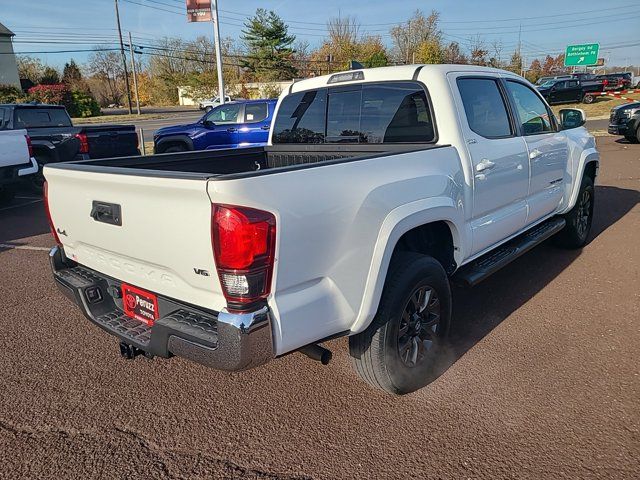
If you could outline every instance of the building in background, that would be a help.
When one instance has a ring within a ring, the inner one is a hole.
[[[13,50],[12,39],[14,33],[0,23],[0,85],[9,85],[19,88],[21,87],[18,72],[15,54]]]

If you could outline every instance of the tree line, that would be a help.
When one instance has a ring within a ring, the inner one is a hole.
[[[331,18],[326,24],[327,34],[315,49],[306,41],[297,39],[283,20],[273,11],[260,9],[245,22],[240,39],[224,38],[222,42],[223,74],[232,94],[245,97],[259,95],[246,89],[247,83],[282,81],[321,75],[346,69],[351,61],[357,61],[365,67],[420,63],[433,64],[442,63],[479,65],[506,69],[525,76],[534,83],[539,77],[564,72],[563,57],[547,55],[545,59],[534,59],[526,69],[519,49],[506,53],[500,42],[486,43],[482,37],[474,36],[463,42],[449,41],[440,26],[440,13],[434,10],[427,14],[418,10],[404,23],[391,28],[389,32],[390,44],[386,45],[380,36],[363,32],[356,16],[342,16]],[[159,40],[135,46],[140,100],[142,104],[177,104],[178,87],[185,87],[193,98],[211,97],[218,88],[213,44],[208,37],[200,37],[189,41],[176,37],[164,37]],[[119,50],[98,44],[86,63],[79,66],[72,59],[61,72],[35,58],[19,56],[18,63],[20,77],[34,84],[68,84],[72,91],[85,92],[98,101],[101,106],[125,103],[125,75]],[[273,93],[262,91],[262,95]]]

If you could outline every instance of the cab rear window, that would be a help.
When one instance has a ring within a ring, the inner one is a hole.
[[[273,143],[354,143],[369,144],[392,143],[430,143],[435,141],[435,129],[427,96],[425,90],[417,82],[385,82],[344,86],[297,93],[287,96],[281,104],[274,124]]]
[[[15,128],[27,128],[50,127],[68,127],[72,126],[71,121],[66,111],[62,108],[16,108],[14,112],[14,122]]]

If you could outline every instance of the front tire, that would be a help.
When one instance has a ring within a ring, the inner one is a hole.
[[[588,94],[583,97],[583,103],[588,104],[590,104],[594,102],[596,97],[590,94]]]
[[[185,146],[181,145],[173,145],[168,147],[161,153],[176,153],[185,152],[188,150]]]
[[[592,178],[585,175],[582,180],[576,203],[572,209],[565,215],[566,225],[562,231],[557,234],[556,239],[556,243],[564,248],[573,249],[578,249],[583,247],[586,243],[592,225],[594,202],[594,184]]]
[[[400,252],[394,255],[385,284],[378,311],[371,324],[366,330],[349,338],[349,347],[353,365],[360,377],[372,386],[397,395],[410,393],[424,386],[434,379],[434,363],[442,351],[444,339],[448,332],[451,319],[451,293],[447,275],[441,264],[432,257],[411,252]]]
[[[212,106],[208,106],[206,107],[205,108],[205,113],[206,113],[210,112],[213,108]]]

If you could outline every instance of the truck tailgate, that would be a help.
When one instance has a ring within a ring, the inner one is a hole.
[[[132,285],[182,301],[218,311],[226,305],[216,273],[211,242],[211,202],[207,193],[206,179],[169,178],[72,170],[53,165],[45,167],[44,174],[48,184],[48,201],[52,219],[67,256],[80,264]],[[97,220],[91,216],[95,201],[103,205],[119,206],[121,226],[108,223],[108,217]]]

